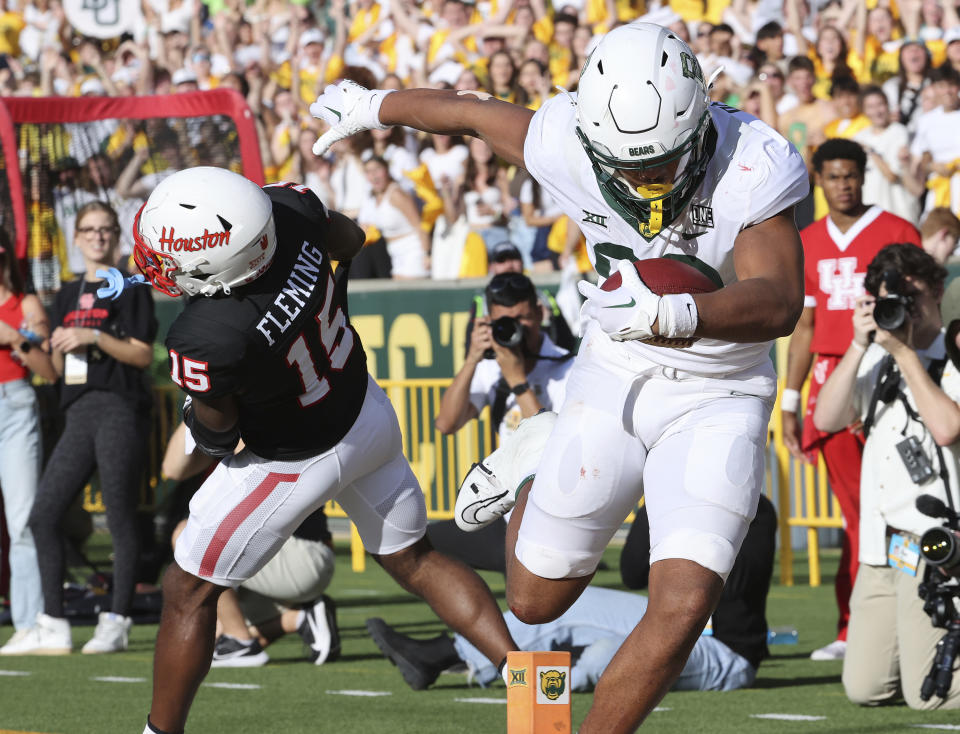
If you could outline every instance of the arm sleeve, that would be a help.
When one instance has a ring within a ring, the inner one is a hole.
[[[548,100],[534,114],[530,121],[524,143],[524,166],[529,174],[541,185],[541,193],[548,192],[557,202],[557,206],[568,213],[577,211],[575,198],[582,187],[574,181],[575,157],[581,153],[567,154],[571,152],[565,144],[565,133],[573,133],[570,128],[574,114],[572,101],[565,95],[559,95]]]
[[[779,143],[771,141],[765,149],[765,155],[760,164],[765,170],[764,175],[751,179],[746,178],[751,172],[743,172],[742,177],[745,183],[750,180],[746,190],[746,215],[744,219],[744,228],[762,222],[795,205],[804,199],[809,192],[809,176],[803,159],[794,147],[782,139]]]
[[[306,219],[312,226],[325,228],[329,220],[329,213],[326,207],[312,190],[302,185],[287,182],[267,185],[264,190],[273,202],[275,217],[278,207],[289,210],[298,217]]]
[[[178,319],[171,328],[166,341],[171,379],[188,394],[203,399],[215,398],[242,392],[245,385],[245,373],[244,365],[248,363],[248,352],[246,339],[242,334],[212,322],[210,328],[202,329],[203,323]]]

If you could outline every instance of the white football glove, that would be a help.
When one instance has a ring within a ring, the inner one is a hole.
[[[621,286],[611,291],[606,291],[586,281],[579,281],[578,290],[587,300],[583,305],[581,311],[581,319],[588,317],[596,320],[604,332],[616,341],[637,340],[649,339],[654,336],[653,325],[658,316],[658,310],[661,297],[652,292],[638,275],[633,263],[622,259],[617,266],[622,278]]]
[[[379,121],[379,109],[384,97],[394,90],[370,90],[349,80],[345,80],[336,85],[329,85],[310,107],[311,116],[324,120],[331,128],[318,138],[313,147],[313,153],[318,156],[323,155],[335,142],[365,130],[374,129],[388,129]]]

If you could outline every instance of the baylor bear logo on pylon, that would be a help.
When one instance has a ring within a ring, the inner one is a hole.
[[[563,693],[565,689],[565,683],[566,673],[562,673],[556,670],[550,670],[540,673],[540,688],[542,692],[549,700],[553,701],[559,698]]]

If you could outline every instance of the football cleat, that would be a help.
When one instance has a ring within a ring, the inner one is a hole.
[[[503,442],[502,446],[478,463],[474,464],[461,485],[457,498],[455,510],[455,520],[460,529],[470,532],[483,528],[509,512],[514,506],[518,491],[534,475],[557,415],[549,411],[543,411],[522,421],[515,432]]]
[[[515,503],[515,492],[511,492],[504,488],[493,471],[487,465],[497,452],[478,463],[474,463],[461,486],[457,498],[455,512],[456,523],[460,529],[469,532],[481,529],[510,511]]]
[[[365,623],[368,632],[379,649],[399,670],[405,681],[414,690],[424,690],[434,683],[446,665],[433,664],[423,652],[427,643],[410,638],[396,631],[380,618],[368,618]]]
[[[216,640],[211,663],[211,668],[232,667],[259,667],[264,665],[269,661],[269,657],[257,640],[241,640],[230,635],[222,634]]]
[[[304,618],[297,630],[308,650],[308,658],[316,665],[320,665],[337,660],[341,653],[341,644],[336,612],[336,603],[329,597],[323,594],[320,599],[313,603],[304,607]]]

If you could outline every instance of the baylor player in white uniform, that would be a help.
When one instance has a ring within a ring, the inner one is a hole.
[[[762,222],[802,200],[809,188],[806,168],[795,148],[765,123],[744,112],[714,102],[706,111],[715,132],[715,150],[709,157],[703,179],[678,217],[648,239],[606,199],[577,135],[577,108],[570,96],[561,94],[548,100],[531,119],[524,147],[524,165],[583,231],[591,261],[602,279],[617,271],[617,262],[680,255],[690,259],[713,279],[726,285],[737,280],[734,258],[734,242],[741,229]],[[731,370],[769,362],[769,344],[700,339],[687,349],[665,349],[636,341],[624,342],[629,350],[663,364],[704,374],[729,374]]]
[[[576,97],[560,94],[535,113],[473,92],[364,90],[348,82],[327,88],[310,110],[333,126],[314,146],[318,155],[335,141],[364,129],[399,124],[434,132],[482,136],[503,159],[527,168],[584,230],[595,267],[603,278],[619,270],[624,283],[610,293],[581,282],[587,326],[558,418],[546,413],[524,421],[515,437],[470,472],[457,502],[460,527],[484,524],[517,502],[508,530],[507,600],[518,618],[533,625],[558,617],[586,587],[611,536],[643,495],[651,525],[650,603],[647,614],[604,672],[580,733],[633,732],[670,687],[712,611],[756,507],[762,476],[766,427],[777,387],[768,355],[771,339],[791,333],[803,306],[802,249],[791,208],[807,194],[807,173],[798,153],[772,129],[748,115],[709,103],[706,84],[692,51],[666,28],[636,22],[607,33],[586,62]],[[630,260],[682,255],[724,287],[709,294],[656,296],[638,278]],[[687,349],[669,349],[654,342],[695,339]]]

